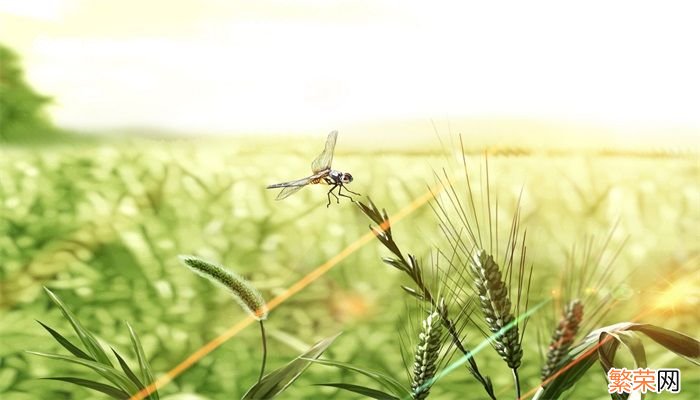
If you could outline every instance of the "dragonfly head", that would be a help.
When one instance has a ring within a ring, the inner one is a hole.
[[[353,180],[353,178],[351,174],[349,173],[343,173],[341,177],[341,179],[342,183],[346,184],[352,182]]]

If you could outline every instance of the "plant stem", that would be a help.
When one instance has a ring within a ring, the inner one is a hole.
[[[473,376],[481,383],[488,395],[493,400],[497,400],[491,384],[481,373],[478,368],[476,361],[470,351],[464,347],[458,333],[452,320],[449,318],[447,308],[439,305],[429,288],[423,280],[417,260],[409,254],[408,260],[404,258],[397,246],[391,241],[396,250],[394,253],[398,257],[398,261],[403,265],[403,271],[407,273],[420,290],[424,300],[428,302],[434,309],[438,310],[441,316],[441,322],[448,332],[451,337],[454,344],[468,359],[469,366],[467,367]]]
[[[516,395],[515,400],[519,400],[521,396],[521,392],[520,385],[519,375],[517,371],[517,368],[513,369],[512,370],[515,388]]]
[[[471,351],[465,348],[453,321],[449,319],[447,308],[440,306],[423,279],[422,272],[415,257],[408,255],[408,259],[405,258],[398,246],[393,240],[389,218],[385,211],[380,212],[374,203],[369,199],[369,207],[361,202],[357,203],[362,212],[376,224],[377,228],[370,226],[370,228],[380,242],[395,255],[397,259],[384,258],[383,261],[393,267],[407,274],[417,286],[422,300],[427,302],[440,313],[443,326],[448,330],[454,344],[468,360],[467,369],[484,388],[490,399],[496,400],[492,384],[489,378],[481,374]]]
[[[263,353],[260,373],[258,381],[259,384],[264,374],[265,366],[266,365],[267,347],[266,337],[263,320],[259,320],[260,327],[261,329],[262,345]]]
[[[441,315],[441,321],[443,325],[448,331],[454,344],[463,355],[468,357],[469,367],[473,375],[482,385],[491,399],[495,400],[496,397],[489,383],[479,370],[477,365],[470,351],[465,348],[460,339],[453,322],[449,317],[446,308],[439,307],[428,287],[417,277],[409,274],[414,281],[422,291],[424,298],[431,304],[433,308],[439,310]],[[403,259],[400,260],[408,267],[410,265]]]
[[[496,400],[496,397],[491,386],[485,377],[480,372],[471,352],[464,347],[454,326],[454,323],[445,314],[445,319],[443,320],[443,324],[448,330],[453,342],[458,349],[462,352],[464,356],[468,357],[469,366],[471,373],[482,385],[491,399]]]

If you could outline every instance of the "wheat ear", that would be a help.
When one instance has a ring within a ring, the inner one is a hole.
[[[584,307],[580,300],[575,299],[566,306],[557,327],[553,333],[547,355],[546,362],[541,371],[541,378],[543,381],[550,377],[557,369],[561,361],[568,353],[578,331],[583,318]]]
[[[412,399],[421,400],[428,397],[430,389],[437,367],[437,362],[440,351],[442,334],[442,326],[440,320],[440,315],[437,311],[430,314],[422,323],[422,329],[419,335],[419,341],[416,347],[414,360],[413,373],[411,385],[412,389]]]
[[[492,256],[487,254],[484,250],[480,250],[474,255],[470,264],[475,282],[475,287],[487,325],[490,331],[497,335],[493,342],[494,348],[511,369],[516,370],[520,366],[523,353],[519,338],[518,327],[511,309],[511,302],[509,298],[507,286],[503,281],[499,268]]]
[[[396,258],[386,257],[382,259],[385,263],[409,275],[416,285],[417,290],[406,286],[401,286],[405,291],[419,300],[429,303],[433,308],[437,309],[441,317],[441,322],[452,339],[453,344],[467,359],[469,372],[482,384],[490,399],[496,400],[493,386],[489,377],[483,375],[479,370],[474,354],[463,345],[456,324],[449,318],[448,309],[443,302],[438,302],[435,298],[423,277],[423,273],[416,257],[410,254],[406,259],[393,238],[389,217],[384,209],[380,212],[372,200],[368,198],[368,206],[361,202],[356,203],[364,214],[377,224],[376,228],[370,225],[370,229],[381,243],[396,256]]]

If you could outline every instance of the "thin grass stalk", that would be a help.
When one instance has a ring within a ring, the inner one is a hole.
[[[260,383],[264,375],[265,368],[266,364],[267,352],[267,344],[266,335],[264,327],[264,321],[260,319],[259,323],[261,331],[262,345],[262,356],[261,367],[259,376],[258,383]]]

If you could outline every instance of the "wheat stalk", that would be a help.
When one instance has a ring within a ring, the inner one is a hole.
[[[439,313],[436,311],[430,314],[422,323],[422,329],[419,335],[419,341],[416,347],[414,359],[413,374],[411,384],[413,399],[420,400],[427,398],[428,396],[437,367],[437,362],[439,355],[442,342],[442,331],[441,318]]]
[[[591,331],[594,326],[598,326],[609,311],[614,308],[616,302],[609,293],[605,293],[604,288],[608,285],[611,290],[620,286],[622,282],[626,282],[627,277],[613,278],[612,274],[614,270],[613,265],[624,245],[626,237],[616,249],[610,249],[612,239],[617,227],[616,222],[601,241],[596,241],[594,236],[589,236],[581,240],[581,244],[575,243],[566,255],[567,261],[563,268],[559,286],[553,295],[562,297],[564,306],[554,329],[552,331],[541,371],[541,378],[544,383],[558,370],[559,365],[573,346],[576,335],[580,332],[585,336]],[[586,316],[584,321],[584,308]]]
[[[439,221],[439,226],[454,255],[447,255],[448,266],[444,281],[447,293],[457,297],[469,296],[470,287],[481,306],[487,328],[483,328],[482,332],[491,331],[490,340],[494,348],[512,370],[516,398],[520,398],[520,384],[518,370],[522,360],[523,352],[521,345],[528,322],[529,297],[533,269],[526,261],[526,232],[521,225],[521,209],[522,189],[515,204],[506,240],[501,240],[499,218],[499,198],[492,194],[487,156],[481,174],[480,184],[472,185],[463,144],[460,136],[463,170],[466,183],[463,192],[444,168],[442,174],[434,173],[438,182],[446,190],[433,194],[435,201],[431,205]],[[495,261],[498,254],[501,266]]]
[[[553,333],[547,355],[546,362],[541,371],[541,379],[544,381],[552,375],[557,369],[563,358],[568,354],[583,319],[584,306],[580,300],[575,299],[566,306],[557,327]]]
[[[468,360],[468,369],[472,376],[480,382],[491,399],[496,399],[491,379],[480,372],[474,355],[462,342],[458,328],[450,317],[447,305],[443,301],[438,302],[424,279],[423,271],[416,257],[410,254],[404,255],[394,240],[391,228],[391,224],[386,210],[380,211],[369,197],[368,204],[357,202],[359,209],[378,226],[376,228],[370,225],[370,229],[381,244],[394,254],[396,258],[388,257],[381,258],[383,262],[407,274],[416,285],[416,289],[405,286],[401,286],[407,293],[419,300],[427,303],[440,314],[440,320],[451,338],[454,345]],[[458,317],[462,317],[470,313],[460,313]]]

